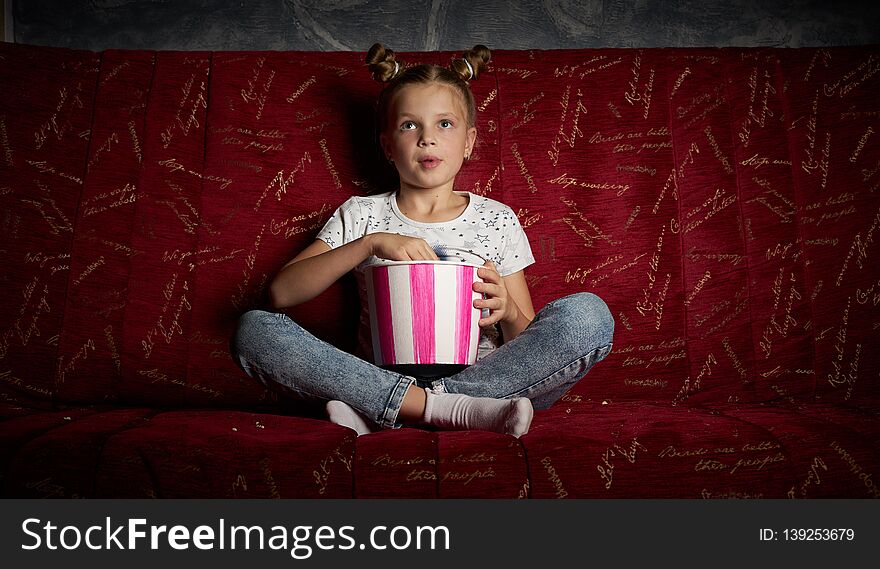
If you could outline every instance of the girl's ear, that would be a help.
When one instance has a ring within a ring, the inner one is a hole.
[[[467,132],[467,137],[465,151],[465,155],[469,157],[472,153],[474,148],[475,141],[477,133],[476,127],[470,127]]]
[[[379,137],[379,141],[384,155],[386,159],[391,160],[392,155],[390,142],[385,132],[382,132]]]

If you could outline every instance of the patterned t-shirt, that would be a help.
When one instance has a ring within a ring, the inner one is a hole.
[[[502,276],[508,276],[534,263],[534,258],[526,235],[512,209],[497,201],[468,192],[457,192],[470,199],[463,213],[451,221],[437,222],[420,222],[407,218],[399,209],[394,191],[372,196],[350,198],[338,208],[316,237],[335,248],[371,233],[386,232],[421,238],[428,242],[441,260],[458,260],[481,265],[486,260],[492,261]],[[371,358],[372,349],[363,270],[366,266],[377,261],[377,257],[369,257],[355,269],[361,296],[361,312],[359,336],[359,346],[362,356]],[[497,329],[482,329],[478,359],[492,351],[499,343]]]

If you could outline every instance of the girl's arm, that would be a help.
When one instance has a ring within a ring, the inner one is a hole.
[[[535,314],[528,286],[522,270],[503,278],[511,303],[518,313],[518,317],[511,321],[502,321],[501,325],[503,336],[505,342],[512,340],[529,325],[534,318]]]
[[[487,262],[483,268],[479,269],[478,274],[484,282],[474,284],[474,290],[485,294],[487,298],[480,300],[475,300],[473,305],[477,308],[490,308],[490,315],[486,318],[481,319],[479,323],[481,327],[490,326],[496,323],[500,323],[505,342],[512,340],[527,327],[535,315],[531,298],[523,271],[518,271],[502,278],[493,263]]]
[[[323,240],[316,240],[281,268],[270,284],[269,294],[271,304],[276,310],[292,307],[312,299],[320,294],[341,277],[369,256],[369,244],[367,239],[363,237],[332,250]]]
[[[413,260],[438,259],[433,250],[423,239],[388,233],[372,233],[333,249],[322,240],[316,240],[285,265],[281,269],[271,282],[269,288],[270,302],[275,309],[289,308],[310,300],[323,292],[341,277],[372,255],[385,259],[396,260]]]

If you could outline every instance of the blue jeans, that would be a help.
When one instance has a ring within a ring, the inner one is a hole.
[[[578,293],[549,302],[518,336],[458,373],[429,382],[432,390],[481,397],[501,398],[528,397],[536,410],[550,407],[596,363],[606,357],[612,348],[614,320],[604,301],[592,293]],[[318,339],[281,313],[252,310],[243,315],[231,344],[233,358],[248,375],[271,387],[282,387],[284,392],[309,400],[342,400],[369,419],[387,429],[401,426],[397,419],[403,397],[410,386],[416,383],[415,378],[381,368]]]

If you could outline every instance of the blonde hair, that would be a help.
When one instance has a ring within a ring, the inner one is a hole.
[[[468,127],[474,127],[476,123],[476,108],[474,98],[469,85],[469,81],[476,79],[487,67],[491,57],[491,51],[484,45],[477,45],[463,53],[461,58],[453,60],[449,68],[437,65],[423,64],[406,68],[404,62],[396,59],[394,51],[377,42],[369,50],[366,57],[367,66],[375,80],[386,84],[378,99],[377,118],[380,131],[384,130],[387,122],[388,108],[396,93],[406,85],[436,83],[450,86],[460,95],[465,108]]]

